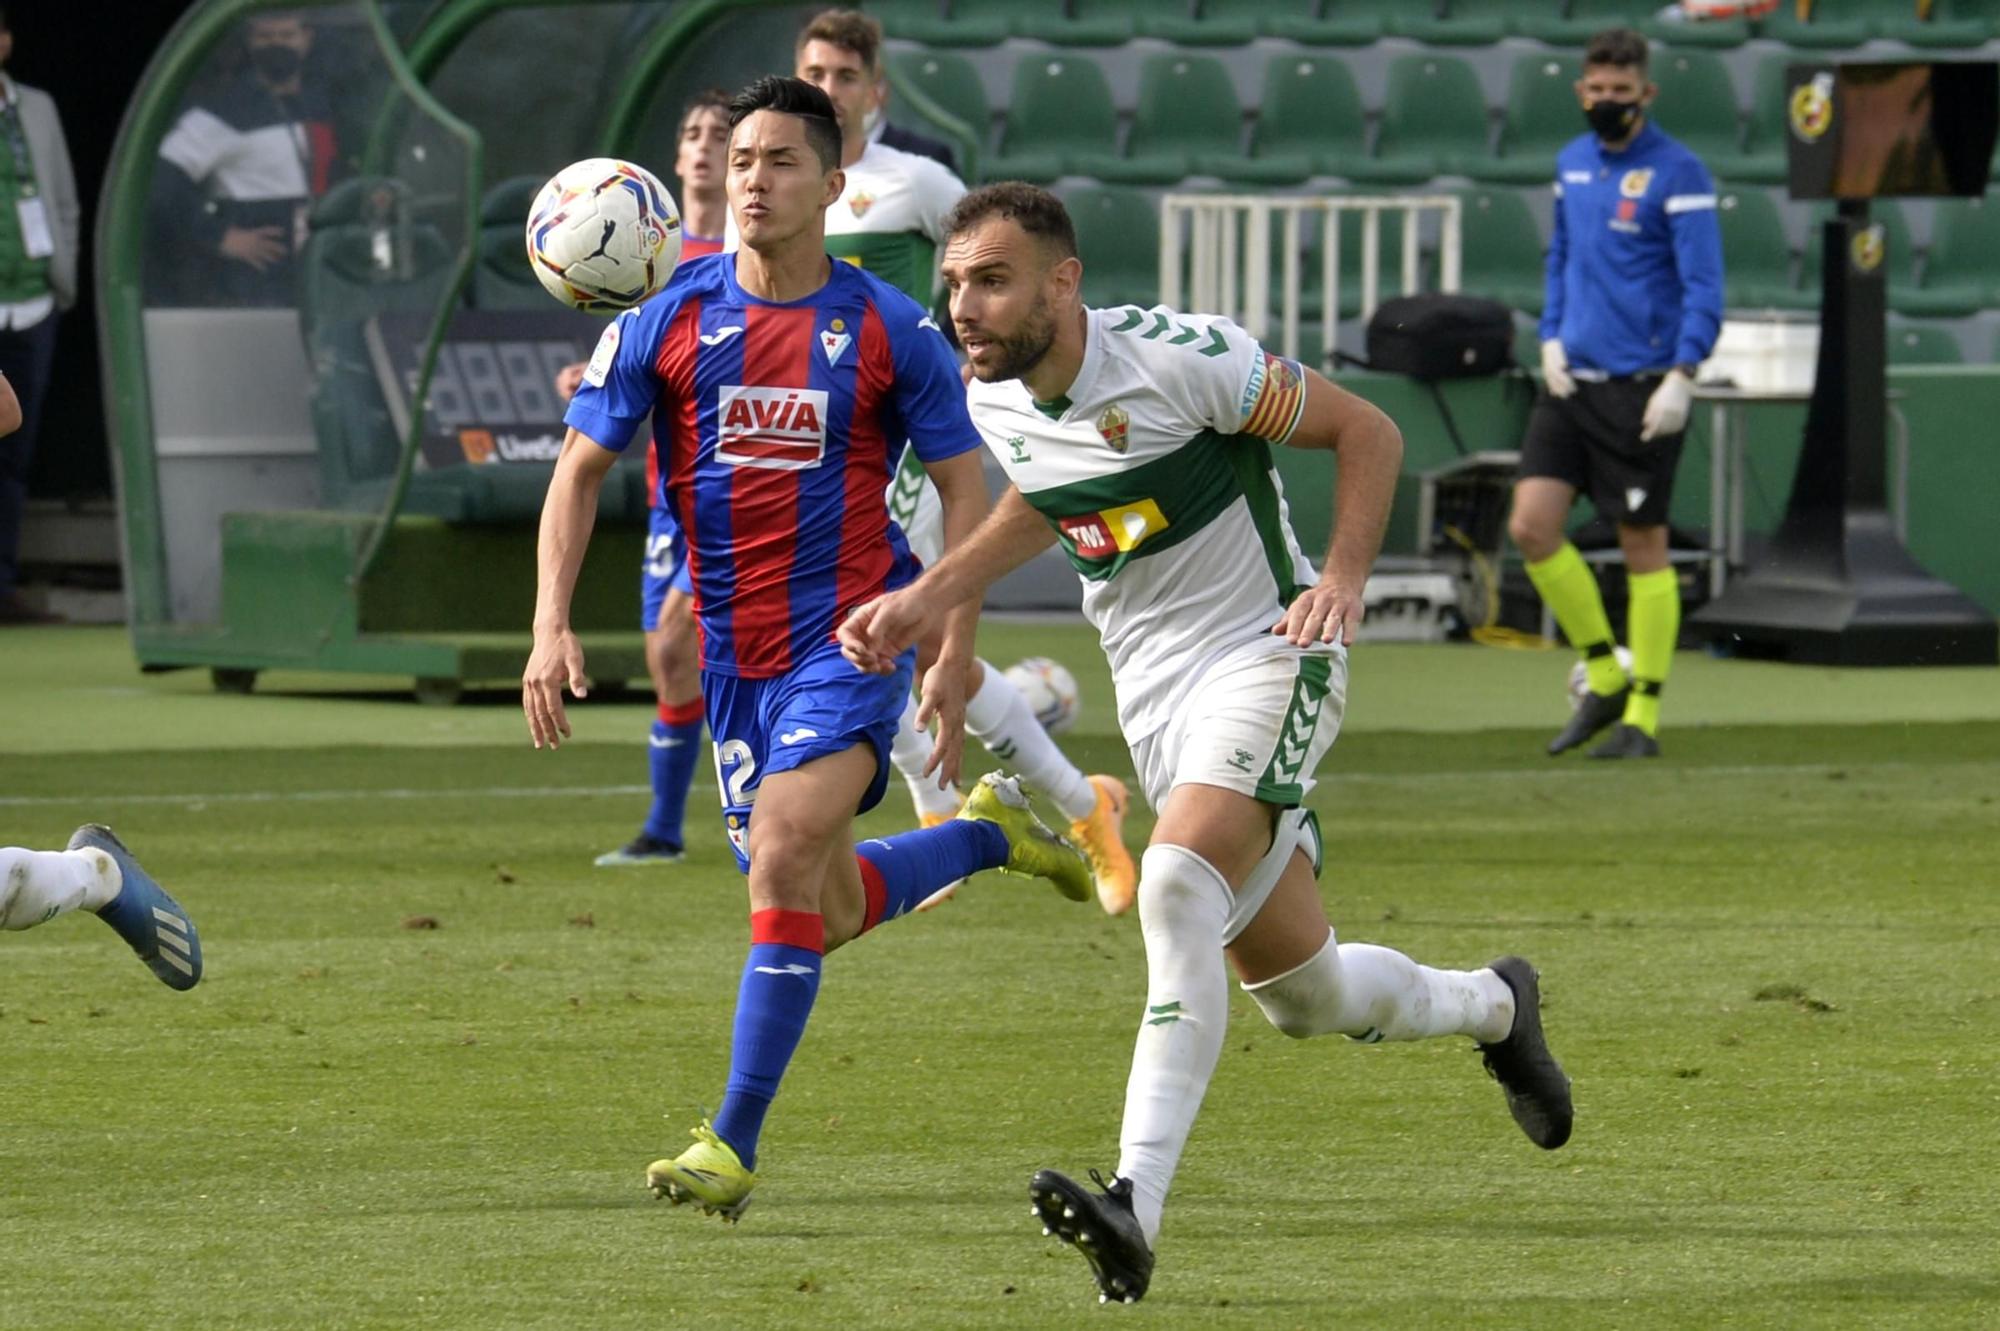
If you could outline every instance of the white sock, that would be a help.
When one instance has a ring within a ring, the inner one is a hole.
[[[25,930],[79,908],[97,910],[115,898],[122,885],[122,876],[114,860],[102,850],[90,849],[55,852],[39,852],[10,847],[0,849],[0,930]]]
[[[966,727],[1012,773],[1053,802],[1071,822],[1088,816],[1096,806],[1098,794],[1085,775],[1067,758],[1037,720],[1022,694],[999,671],[982,659],[983,680],[978,690],[967,700]]]
[[[1243,987],[1278,1030],[1297,1039],[1338,1032],[1364,1042],[1413,1040],[1461,1034],[1488,1044],[1505,1038],[1514,1020],[1513,990],[1492,970],[1446,971],[1424,966],[1391,949],[1367,944],[1339,944],[1330,933],[1324,947],[1310,959],[1285,975]]]
[[[908,698],[891,747],[891,761],[906,783],[918,816],[953,816],[958,810],[960,801],[956,792],[950,789],[940,789],[935,775],[925,776],[922,771],[933,753],[933,739],[929,732],[918,727],[915,722],[918,704],[914,696]]]
[[[1166,1194],[1221,1050],[1228,1013],[1228,988],[1221,937],[1234,899],[1225,881],[1206,860],[1180,846],[1154,845],[1142,854],[1138,906],[1148,965],[1147,1009],[1138,1033],[1126,1096],[1117,1176],[1132,1180],[1135,1213],[1150,1245],[1157,1240]]]

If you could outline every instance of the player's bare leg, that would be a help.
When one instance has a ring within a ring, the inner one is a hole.
[[[1481,1042],[1517,1118],[1539,1145],[1559,1146],[1569,1130],[1567,1084],[1541,1044],[1539,1021],[1516,1030],[1517,992],[1530,989],[1519,1011],[1533,1016],[1533,970],[1513,957],[1476,972],[1434,971],[1384,947],[1335,944],[1307,853],[1290,849],[1269,899],[1226,948],[1223,941],[1236,901],[1231,885],[1243,886],[1272,848],[1273,824],[1290,838],[1291,823],[1277,823],[1273,806],[1219,787],[1185,784],[1173,788],[1142,863],[1139,903],[1148,961],[1148,995],[1128,1083],[1120,1161],[1114,1181],[1096,1194],[1050,1169],[1038,1173],[1030,1191],[1045,1226],[1085,1252],[1105,1299],[1133,1301],[1146,1291],[1166,1193],[1218,1057],[1227,1019],[1226,956],[1274,1025],[1297,1037],[1338,1031],[1368,1041],[1462,1034]]]

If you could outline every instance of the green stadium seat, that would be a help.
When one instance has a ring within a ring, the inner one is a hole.
[[[1029,26],[1060,19],[1066,10],[1064,0],[950,0],[949,21],[938,35],[928,40],[930,45],[986,46],[995,44],[1011,35],[1023,35]]]
[[[1556,45],[1583,45],[1597,32],[1616,26],[1638,28],[1661,8],[1651,0],[1572,0],[1569,5],[1533,6],[1542,12],[1516,16],[1515,27],[1516,32]]]
[[[1957,335],[1950,329],[1942,326],[1907,323],[1888,327],[1886,341],[1886,359],[1890,365],[1939,365],[1962,364],[1965,360],[1964,352]]]
[[[548,308],[548,297],[527,261],[522,242],[522,222],[543,182],[537,176],[519,176],[504,180],[490,188],[482,199],[477,257],[471,281],[470,302],[477,309]]]
[[[1516,59],[1510,77],[1508,99],[1499,138],[1497,156],[1474,164],[1469,174],[1482,181],[1527,185],[1553,182],[1556,155],[1563,146],[1586,131],[1574,85],[1578,75],[1578,57],[1567,53],[1527,54]]]
[[[1354,78],[1345,62],[1326,56],[1278,55],[1268,61],[1248,156],[1238,153],[1202,158],[1197,164],[1200,171],[1232,181],[1268,185],[1296,184],[1315,174],[1355,178],[1374,164],[1365,155],[1365,120]]]
[[[1914,288],[1915,246],[1906,214],[1900,205],[1892,201],[1876,200],[1871,205],[1871,220],[1884,226],[1887,249],[1884,265],[1887,275],[1888,294],[1890,307],[1904,313],[1901,301],[1905,294]],[[1822,224],[1835,211],[1832,202],[1822,202],[1813,207],[1797,285],[1817,304],[1822,288],[1821,278]]]
[[[895,78],[920,90],[972,130],[981,148],[985,148],[992,120],[992,114],[982,81],[972,62],[963,56],[943,51],[907,51],[891,54],[890,65]],[[893,99],[890,104],[893,120],[903,111],[913,115],[906,106]]]
[[[1800,20],[1793,5],[1782,2],[1773,13],[1762,20],[1761,35],[1795,48],[1816,49],[1844,49],[1860,45],[1870,37],[1873,26],[1866,11],[1874,7],[1862,0],[1814,0],[1810,19]],[[1905,12],[1915,12],[1912,3],[1901,6]]]
[[[1311,45],[1368,45],[1378,40],[1388,31],[1392,31],[1409,8],[1409,0],[1327,0],[1318,17],[1278,16],[1266,19],[1260,26],[1265,34]]]
[[[1447,0],[1439,16],[1406,16],[1397,23],[1398,33],[1427,44],[1470,46],[1493,45],[1513,31],[1515,17],[1523,7],[1518,0]]]
[[[2000,0],[1934,0],[1928,22],[1919,20],[1907,9],[1899,16],[1878,20],[1878,30],[1882,36],[1902,41],[1913,46],[1953,48],[1979,46],[2000,34]]]
[[[1786,66],[1797,58],[1787,52],[1765,56],[1755,68],[1751,109],[1745,128],[1744,146],[1740,152],[1704,154],[1703,160],[1715,177],[1738,183],[1781,184],[1787,180],[1787,118],[1785,76]]]
[[[1236,154],[1240,151],[1242,116],[1228,72],[1216,57],[1187,54],[1165,54],[1148,57],[1142,66],[1137,106],[1124,155],[1103,152],[1078,154],[1072,168],[1111,182],[1173,184],[1196,171],[1196,158]]]
[[[1918,315],[1963,316],[2000,305],[2000,196],[1990,195],[1984,198],[1939,200],[1935,210],[1930,248],[1919,285],[1901,292],[1895,303],[1899,311]]]
[[[1718,55],[1708,51],[1674,50],[1655,54],[1651,62],[1651,76],[1660,89],[1651,113],[1661,128],[1706,161],[1715,158],[1738,157],[1743,152],[1736,91],[1726,65]]]
[[[1250,43],[1269,22],[1313,19],[1320,7],[1320,0],[1198,0],[1196,16],[1192,19],[1171,15],[1152,17],[1147,28],[1147,34],[1185,46],[1238,46]]]
[[[1804,308],[1817,303],[1817,293],[1802,293],[1793,284],[1793,259],[1778,206],[1766,190],[1719,187],[1717,215],[1721,238],[1726,288],[1726,305],[1730,308]]]
[[[1472,67],[1458,58],[1424,54],[1400,56],[1391,63],[1376,157],[1386,168],[1403,167],[1430,176],[1465,171],[1488,157],[1488,118],[1483,93]]]
[[[1493,189],[1457,191],[1463,203],[1461,234],[1461,290],[1469,294],[1485,296],[1532,315],[1540,314],[1544,300],[1545,250],[1538,227],[1523,196],[1514,190]]]
[[[997,156],[986,165],[987,178],[1049,182],[1065,173],[1072,158],[1082,154],[1112,154],[1116,149],[1117,121],[1109,87],[1098,64],[1082,55],[1023,55],[1015,66],[1007,119]]]
[[[1174,11],[1178,17],[1187,18],[1189,11],[1186,0],[1161,2],[1157,0],[1073,0],[1066,12],[1025,17],[1016,28],[1017,34],[1061,45],[1103,47],[1123,45],[1141,32],[1148,19],[1162,9]]]
[[[865,10],[882,23],[886,36],[928,45],[993,45],[1006,36],[1005,25],[990,26],[984,31],[975,31],[977,25],[953,24],[944,15],[944,5],[937,0],[864,0]]]
[[[1065,204],[1074,224],[1083,266],[1082,294],[1085,304],[1099,308],[1124,304],[1152,305],[1158,302],[1160,222],[1153,203],[1140,191],[1114,186],[1080,188],[1067,194]]]

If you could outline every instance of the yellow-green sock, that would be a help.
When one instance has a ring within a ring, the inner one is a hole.
[[[1681,607],[1677,577],[1671,568],[1644,574],[1629,574],[1628,642],[1633,656],[1633,687],[1622,720],[1652,736],[1657,732],[1661,691],[1670,668],[1680,623]]]
[[[1525,564],[1531,580],[1567,637],[1583,657],[1592,691],[1609,696],[1626,687],[1626,678],[1614,654],[1612,632],[1595,577],[1575,545],[1565,542],[1557,552],[1542,561]]]

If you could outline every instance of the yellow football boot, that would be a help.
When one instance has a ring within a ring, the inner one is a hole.
[[[743,1165],[735,1150],[720,1139],[707,1119],[689,1131],[696,1143],[674,1158],[655,1161],[646,1170],[647,1187],[657,1196],[676,1204],[695,1203],[704,1215],[719,1214],[727,1223],[736,1223],[749,1205],[757,1177]]]
[[[1072,844],[1046,826],[1038,817],[1016,779],[994,772],[984,775],[975,786],[957,817],[991,823],[1001,829],[1009,844],[1009,856],[1001,872],[1049,879],[1064,896],[1077,902],[1088,900],[1093,889],[1089,862]]]

